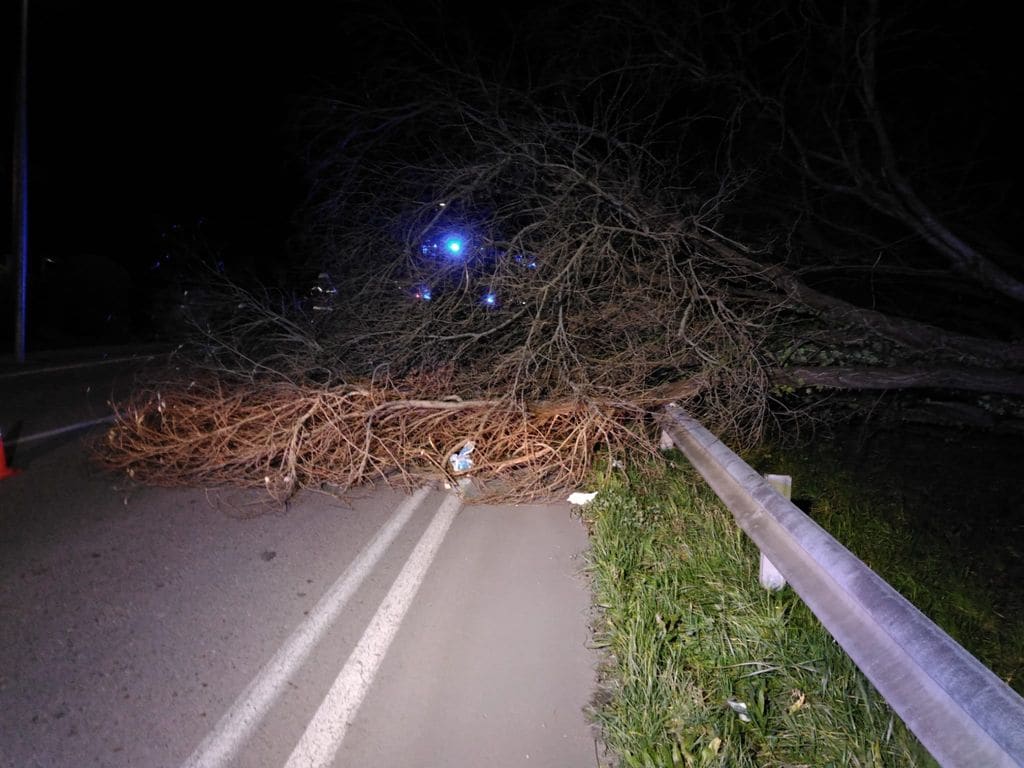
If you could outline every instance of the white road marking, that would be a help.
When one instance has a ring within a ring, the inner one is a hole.
[[[62,427],[26,436],[20,436],[16,438],[6,438],[8,445],[19,445],[52,437],[71,432],[82,430],[96,425],[114,422],[116,417],[113,415],[108,416],[86,421],[78,422]]]
[[[461,507],[460,497],[452,495],[441,506],[368,626],[286,763],[286,768],[324,768],[332,763],[345,736],[348,726],[369,690],[375,675],[451,524]]]
[[[39,368],[31,368],[0,373],[0,379],[9,379],[39,374],[43,374],[95,367],[117,363],[150,360],[163,356],[170,356],[171,352],[126,356],[58,365]]]
[[[423,488],[402,503],[389,520],[318,602],[309,615],[244,690],[190,757],[182,764],[182,768],[218,768],[235,764],[240,747],[247,741],[293,675],[302,665],[404,526],[429,493],[429,488]]]

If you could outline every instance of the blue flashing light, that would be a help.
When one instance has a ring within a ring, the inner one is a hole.
[[[514,257],[515,262],[519,265],[531,270],[535,270],[538,266],[536,258],[530,255],[519,254],[517,253]]]
[[[415,288],[414,296],[416,299],[429,302],[432,298],[432,294],[431,290],[428,286],[422,285]]]
[[[497,298],[496,294],[492,292],[489,292],[482,297],[482,302],[485,306],[490,307],[495,307],[497,304]]]
[[[456,230],[450,230],[445,233],[436,235],[427,240],[420,243],[419,248],[420,253],[425,257],[443,258],[453,261],[461,261],[471,258],[475,255],[483,252],[483,248],[474,246],[474,240],[471,234]]]
[[[450,257],[461,257],[466,247],[465,238],[457,233],[452,233],[444,237],[441,242],[441,246],[446,255]]]

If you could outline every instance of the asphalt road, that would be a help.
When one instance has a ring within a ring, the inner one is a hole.
[[[553,766],[598,766],[598,748],[584,712],[595,688],[596,656],[587,649],[590,594],[583,572],[587,535],[567,504],[505,507],[469,505],[440,488],[409,495],[382,487],[343,498],[303,492],[283,511],[255,491],[140,488],[95,468],[76,432],[19,445],[21,473],[0,483],[0,765],[12,768],[75,766]],[[26,411],[23,422],[53,431],[53,425]],[[13,379],[0,380],[2,398]],[[1,419],[15,400],[5,398]],[[65,385],[80,394],[81,383]]]
[[[77,430],[68,427],[78,427],[107,418],[111,413],[110,403],[130,394],[138,378],[157,371],[168,362],[167,347],[139,347],[96,350],[84,352],[51,353],[34,356],[27,365],[19,365],[6,358],[0,358],[0,429],[10,451],[16,452],[18,447],[49,438],[52,433],[67,434]]]

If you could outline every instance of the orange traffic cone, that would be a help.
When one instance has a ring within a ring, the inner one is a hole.
[[[3,442],[3,436],[1,431],[0,433],[0,480],[18,474],[20,470],[8,466],[7,462],[6,453]]]

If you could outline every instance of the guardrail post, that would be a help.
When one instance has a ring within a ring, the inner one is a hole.
[[[771,591],[778,591],[786,587],[786,579],[765,555],[762,551],[760,557],[759,582],[761,586]],[[792,492],[792,477],[788,475],[767,474],[763,476],[774,490],[787,500],[791,500]]]

